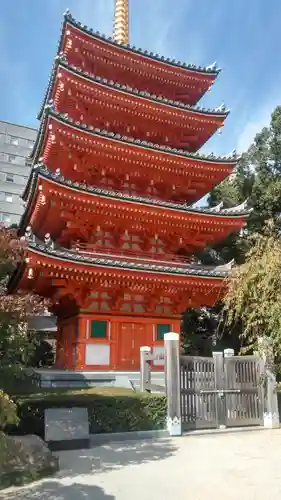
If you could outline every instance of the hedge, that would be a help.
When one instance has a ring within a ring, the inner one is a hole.
[[[50,408],[87,407],[89,416],[90,433],[107,433],[164,429],[166,424],[166,397],[161,395],[153,395],[142,393],[125,392],[101,391],[96,392],[90,390],[86,391],[66,392],[52,391],[42,394],[35,394],[16,399],[18,406],[18,414],[21,422],[16,426],[12,426],[8,428],[8,433],[21,435],[30,434],[35,434],[43,438],[44,436],[44,409]]]

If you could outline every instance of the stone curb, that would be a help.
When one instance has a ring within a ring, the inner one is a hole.
[[[169,437],[169,432],[163,428],[163,430],[141,431],[124,432],[116,433],[90,434],[90,446],[96,446],[108,443],[109,442],[113,442],[122,441],[120,442],[129,441],[140,440],[153,439],[157,439]]]
[[[222,429],[215,429],[195,430],[187,431],[183,432],[182,437],[202,436],[213,435],[231,434],[238,433],[247,432],[260,431],[275,430],[279,430],[277,429],[270,429],[263,426],[250,426],[248,427],[234,427]]]

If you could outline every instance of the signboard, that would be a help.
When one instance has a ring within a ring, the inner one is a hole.
[[[88,412],[87,408],[51,408],[45,410],[45,440],[51,449],[55,450],[64,449],[73,449],[89,447],[90,440],[89,427]]]

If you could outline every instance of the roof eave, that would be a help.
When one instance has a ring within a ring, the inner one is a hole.
[[[184,267],[174,268],[174,267],[167,269],[168,266],[160,266],[154,265],[150,267],[144,264],[141,266],[134,265],[123,260],[121,265],[118,266],[115,259],[115,266],[110,259],[106,258],[85,257],[84,255],[72,252],[66,249],[54,249],[47,247],[42,243],[33,242],[28,244],[28,248],[31,252],[35,252],[52,258],[75,263],[86,266],[105,267],[121,270],[137,272],[150,272],[153,274],[172,275],[187,278],[194,277],[210,279],[218,279],[220,280],[228,278],[228,272],[215,270],[215,268],[211,270],[202,269],[202,273],[198,268],[189,268],[188,272],[184,272]],[[179,272],[174,272],[176,268]]]
[[[106,130],[102,130],[94,127],[89,128],[87,125],[75,120],[56,111],[51,106],[45,107],[45,118],[50,115],[55,119],[80,131],[103,137],[109,139],[120,141],[124,143],[153,150],[158,153],[161,152],[169,154],[181,156],[184,158],[189,158],[195,160],[224,164],[235,166],[239,159],[236,155],[232,157],[223,156],[221,157],[217,157],[213,154],[205,155],[197,153],[192,153],[182,150],[154,143],[150,143],[130,137],[125,137]],[[43,129],[43,125],[40,126],[40,133],[42,136]],[[36,143],[36,148],[38,151],[38,140]]]
[[[123,85],[98,76],[84,71],[73,65],[69,64],[65,58],[56,59],[56,64],[54,64],[49,93],[48,92],[48,97],[50,97],[55,81],[55,75],[59,67],[60,67],[80,78],[87,81],[91,84],[95,84],[102,85],[110,89],[116,90],[118,92],[122,92],[137,98],[149,100],[154,102],[160,105],[173,107],[173,108],[201,115],[209,116],[212,118],[222,118],[225,120],[231,111],[225,107],[221,111],[217,108],[205,108],[198,105],[189,105],[178,101],[174,101],[170,99],[167,99],[161,96],[153,94]]]
[[[103,42],[106,42],[111,45],[119,49],[123,49],[138,55],[176,68],[180,68],[187,71],[203,74],[207,76],[213,76],[215,80],[219,73],[220,73],[221,69],[219,68],[212,70],[207,67],[202,67],[184,63],[179,61],[171,60],[155,53],[149,52],[140,48],[137,49],[129,44],[119,44],[114,41],[111,37],[107,37],[104,35],[94,31],[94,30],[76,20],[71,14],[69,10],[64,14],[64,19],[63,30],[68,23],[75,28],[80,30],[86,34]],[[59,45],[61,49],[61,42],[63,37],[62,36]]]
[[[89,187],[78,182],[66,181],[60,174],[51,172],[43,163],[37,166],[36,171],[33,171],[33,182],[29,192],[29,201],[34,191],[38,178],[42,178],[71,190],[90,195],[101,196],[115,200],[140,204],[154,208],[166,209],[183,213],[188,213],[192,214],[205,215],[213,217],[246,218],[250,213],[250,211],[244,209],[238,212],[233,211],[232,213],[230,209],[223,209],[219,212],[211,209],[204,209],[180,204],[172,202],[165,202],[161,201],[156,203],[153,199],[132,195],[124,194],[120,192],[108,190],[91,186]]]

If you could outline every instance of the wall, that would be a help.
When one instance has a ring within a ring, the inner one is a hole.
[[[146,345],[151,346],[156,354],[163,355],[163,335],[160,341],[156,334],[157,326],[163,326],[168,327],[168,331],[180,332],[180,320],[175,318],[156,318],[121,316],[113,316],[98,314],[79,314],[81,315],[58,322],[58,337],[56,367],[80,370],[106,370],[139,371],[140,367],[140,347]],[[163,370],[163,358],[153,362],[153,370]],[[96,328],[97,335],[94,334]]]
[[[29,176],[30,168],[26,163],[26,159],[32,150],[37,134],[37,130],[19,125],[9,123],[0,120],[0,221],[7,226],[19,223],[21,216],[24,210],[24,206],[21,197]]]

